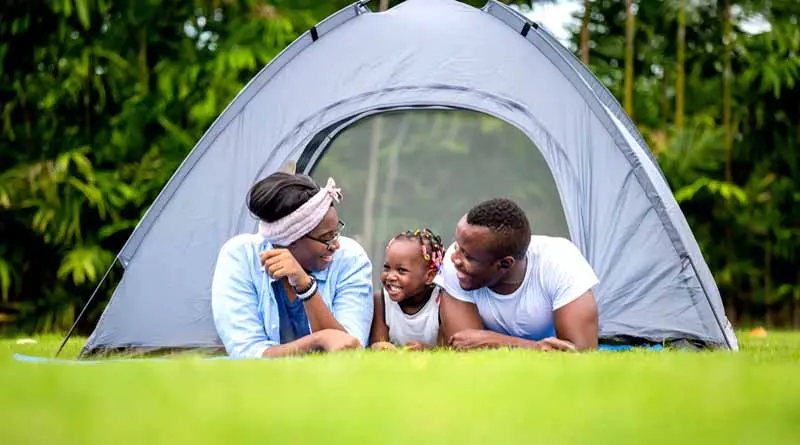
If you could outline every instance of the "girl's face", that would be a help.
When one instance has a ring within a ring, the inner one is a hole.
[[[422,293],[433,281],[437,270],[429,268],[423,257],[422,248],[418,240],[398,238],[393,241],[387,249],[381,279],[383,285],[390,299],[396,302],[400,302],[410,297]]]

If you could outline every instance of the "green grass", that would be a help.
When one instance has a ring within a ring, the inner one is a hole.
[[[698,443],[745,444],[800,443],[800,333],[771,333],[765,338],[750,338],[740,333],[741,352],[603,352],[584,354],[551,354],[526,351],[492,351],[465,353],[358,352],[269,361],[203,361],[187,357],[161,362],[116,362],[88,365],[17,362],[12,354],[52,355],[60,339],[42,337],[37,345],[17,345],[14,340],[0,341],[0,444],[111,443],[115,441],[140,444],[271,443],[372,443],[403,444],[614,443],[679,444]],[[80,340],[69,343],[65,356],[74,356],[82,344]]]

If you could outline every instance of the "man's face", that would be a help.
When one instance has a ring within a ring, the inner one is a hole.
[[[492,287],[502,279],[507,270],[499,268],[500,258],[495,255],[492,248],[494,241],[493,236],[489,228],[467,224],[466,215],[457,224],[455,236],[456,240],[455,250],[451,258],[454,264],[460,286],[465,290],[474,290],[485,287]]]

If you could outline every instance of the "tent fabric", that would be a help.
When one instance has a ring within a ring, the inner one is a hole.
[[[372,13],[358,2],[338,12],[295,41],[250,81],[203,136],[156,199],[118,256],[126,271],[81,355],[112,348],[204,348],[220,346],[210,310],[210,285],[217,254],[224,241],[239,233],[255,231],[256,222],[247,210],[244,198],[250,185],[294,158],[305,172],[311,171],[335,136],[325,132],[378,111],[421,108],[470,110],[498,118],[522,131],[542,153],[556,184],[571,237],[601,278],[595,291],[600,308],[600,336],[629,336],[656,341],[689,337],[722,348],[738,349],[736,337],[725,316],[719,292],[688,225],[646,144],[609,92],[572,55],[545,32],[504,5],[491,0],[482,10],[451,0],[409,0],[383,13]]]

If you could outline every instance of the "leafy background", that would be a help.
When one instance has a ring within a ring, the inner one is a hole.
[[[299,34],[350,2],[317,0],[5,0],[0,17],[0,331],[47,333],[67,329],[141,216],[197,140],[246,82]],[[800,174],[800,25],[800,3],[790,0],[668,0],[660,2],[625,0],[584,0],[571,34],[574,50],[624,105],[653,150],[692,227],[721,290],[728,314],[734,323],[800,327],[800,191],[796,185]],[[446,131],[455,124],[479,138],[507,138],[513,149],[515,134],[474,118],[440,118],[407,123],[420,131]],[[370,237],[380,239],[404,223],[381,221],[380,196],[375,188]],[[95,321],[120,274],[114,269],[86,321]],[[544,181],[534,190],[514,191],[534,203],[551,202]],[[387,148],[400,131],[400,118],[390,117],[385,137]],[[769,24],[762,33],[744,32],[742,24],[755,17]],[[484,167],[495,172],[509,165],[500,157],[483,159]],[[468,139],[456,138],[460,143],[448,147],[456,160]],[[324,167],[334,171],[349,160],[331,158]],[[523,12],[539,6],[536,2],[516,2]],[[397,174],[397,187],[421,187],[425,182],[403,183]],[[410,140],[407,150],[424,149],[424,143]],[[370,2],[373,10],[399,2]],[[389,181],[388,170],[373,174],[381,181]],[[362,233],[365,220],[348,222]],[[430,197],[431,212],[435,212],[435,197]],[[369,168],[351,174],[370,175]],[[543,222],[557,229],[558,221]]]

